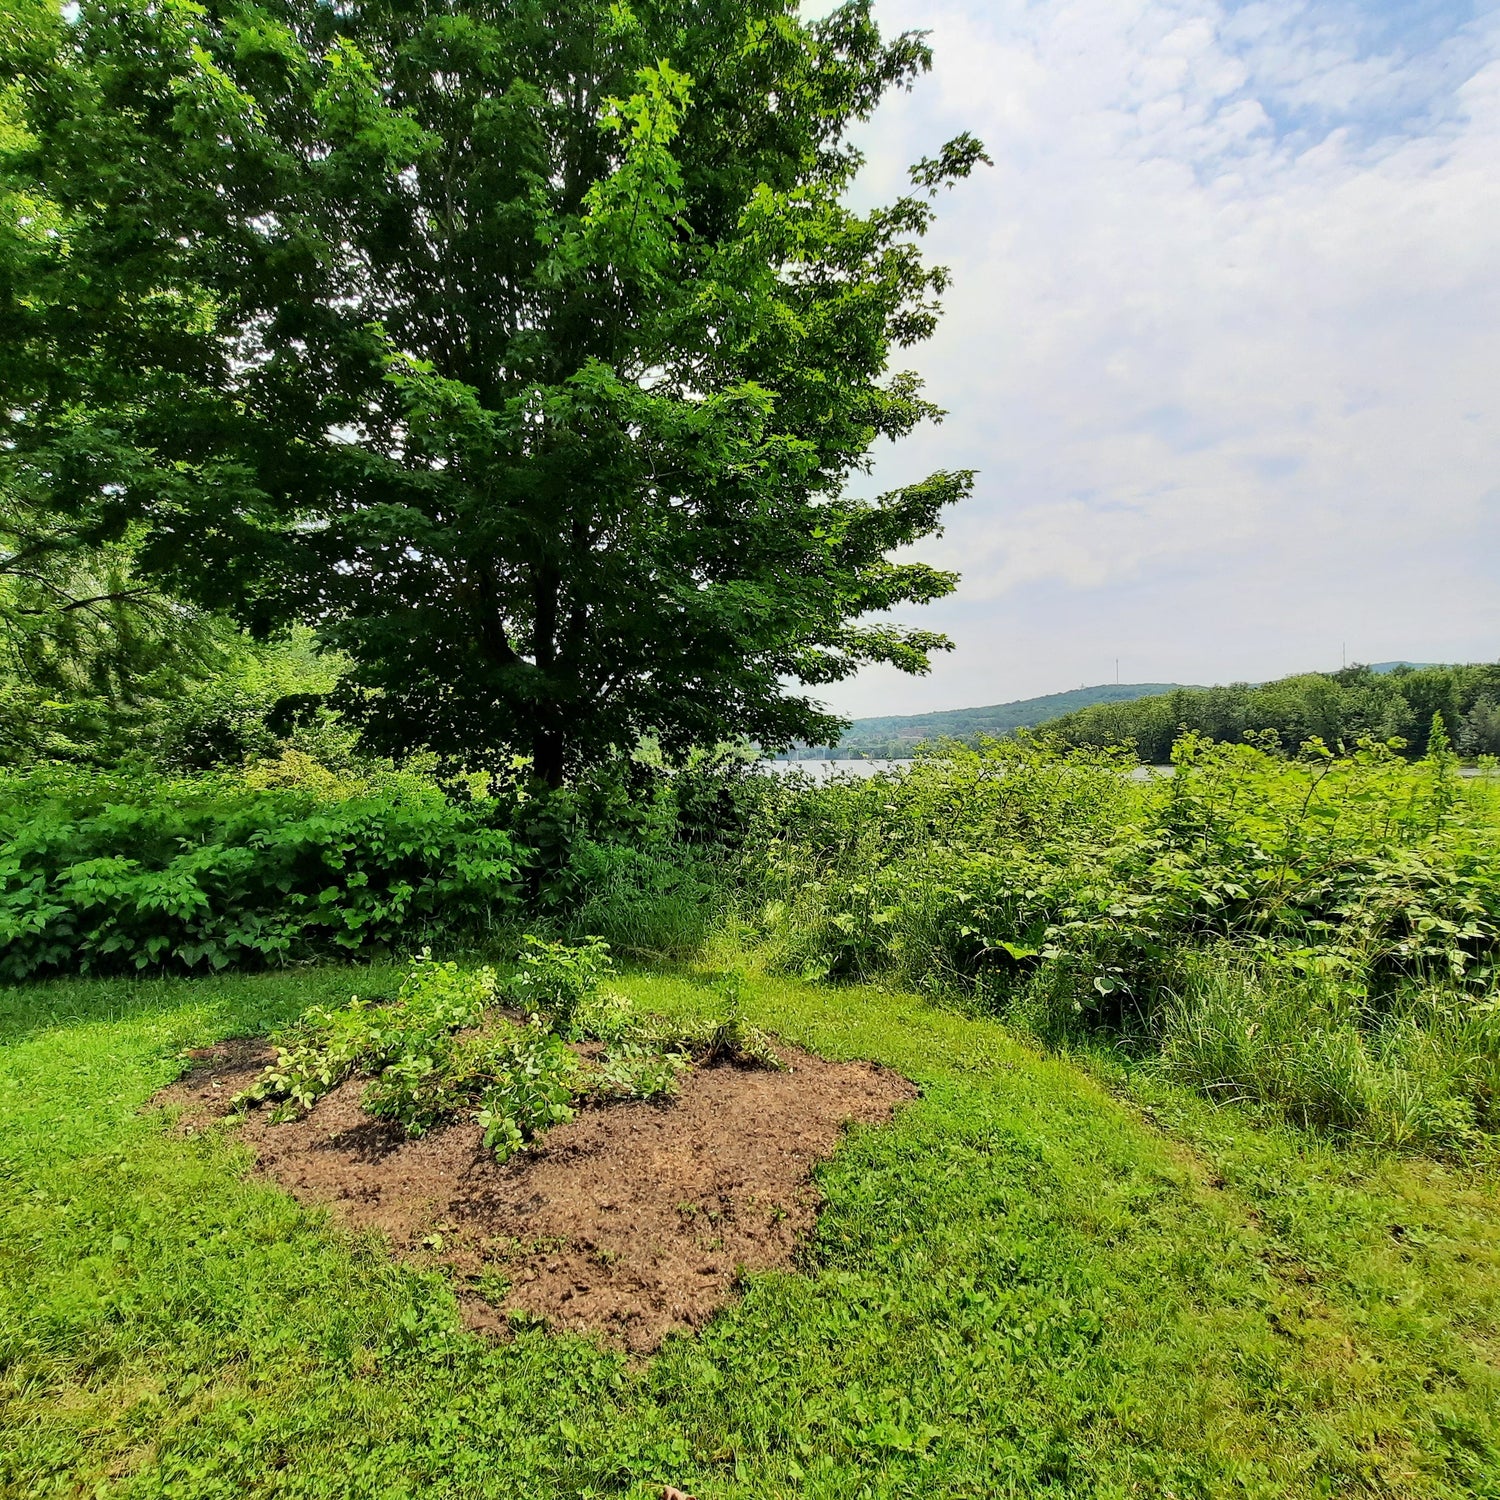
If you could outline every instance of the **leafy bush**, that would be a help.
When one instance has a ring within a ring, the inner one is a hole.
[[[340,1008],[311,1007],[283,1038],[275,1060],[240,1098],[244,1102],[284,1101],[300,1111],[310,1108],[317,1098],[357,1072],[375,1074],[392,1068],[410,1079],[427,1075],[451,1033],[477,1025],[498,992],[492,968],[464,971],[452,962],[434,962],[426,952],[410,964],[394,1002],[387,1006],[354,997]]]
[[[525,1034],[508,1038],[492,1055],[490,1065],[494,1077],[481,1095],[474,1119],[484,1130],[484,1143],[501,1163],[551,1126],[572,1119],[574,1083],[580,1071],[578,1061],[559,1036],[533,1027]]]
[[[1401,1144],[1461,1146],[1474,1130],[1496,1128],[1493,1100],[1500,1031],[1490,1017],[1500,939],[1500,838],[1491,783],[1461,780],[1439,722],[1426,760],[1411,764],[1377,743],[1340,757],[1315,740],[1290,757],[1271,738],[1225,746],[1188,734],[1176,744],[1173,776],[1136,782],[1113,752],[1008,742],[972,750],[954,746],[901,775],[834,783],[789,794],[743,859],[743,915],[780,968],[823,979],[893,977],[931,989],[966,994],[1054,1041],[1106,1033],[1212,1093],[1254,1100],[1307,1124]]]
[[[482,808],[458,806],[413,777],[336,793],[324,788],[252,788],[230,777],[167,780],[147,775],[105,775],[50,769],[0,778],[0,979],[17,980],[48,972],[165,967],[193,969],[283,961],[383,945],[407,945],[426,935],[466,936],[512,918],[520,909],[524,852],[507,833],[487,825]]]
[[[903,775],[881,775],[789,791],[741,862],[741,879],[755,904],[749,915],[769,943],[775,965],[810,978],[859,978],[889,973],[925,987],[969,987],[979,978],[1034,957],[1055,917],[1096,886],[1107,854],[1136,809],[1140,793],[1122,773],[1122,761],[1110,752],[1053,753],[1018,742],[994,742],[979,751],[953,746]]]
[[[679,778],[634,762],[602,768],[584,785],[540,793],[521,765],[498,779],[405,770],[335,755],[331,764],[292,743],[266,739],[262,749],[280,751],[228,772],[168,777],[145,771],[99,771],[53,766],[0,774],[0,980],[61,971],[239,966],[475,936],[526,912],[572,938],[600,932],[625,951],[685,958],[699,945],[725,903],[721,848],[706,842],[714,820],[702,807],[685,825],[675,803],[679,795],[716,808],[714,785],[745,786],[743,770],[688,770]],[[751,797],[729,823],[741,828]],[[274,687],[281,681],[268,667],[261,675]]]
[[[756,762],[740,749],[722,747],[711,752],[698,752],[670,777],[668,785],[675,838],[691,846],[732,849],[743,846],[758,830],[767,811],[778,803],[782,785],[761,772]]]
[[[586,1000],[596,992],[602,979],[613,971],[607,944],[595,936],[586,937],[580,945],[571,946],[528,935],[524,938],[514,975],[508,987],[508,995],[523,1011],[540,1016],[558,1033],[573,1038],[577,1013]]]
[[[679,1076],[691,1063],[686,1053],[629,1041],[621,1041],[603,1055],[592,1081],[592,1090],[598,1097],[650,1100],[668,1097],[676,1092]]]
[[[955,748],[904,775],[838,783],[805,792],[786,806],[759,854],[743,862],[760,926],[788,967],[837,978],[889,973],[1008,994],[1043,966],[1061,967],[1080,980],[1105,1020],[1128,998],[1147,1008],[1157,980],[1170,974],[1175,947],[1227,941],[1294,956],[1302,954],[1380,989],[1437,975],[1481,989],[1489,982],[1500,928],[1500,835],[1491,817],[1488,787],[1459,782],[1450,758],[1409,765],[1379,745],[1339,759],[1315,741],[1296,759],[1257,745],[1221,746],[1189,734],[1176,747],[1176,775],[1146,784],[1131,781],[1111,754],[1004,742],[978,752]]]

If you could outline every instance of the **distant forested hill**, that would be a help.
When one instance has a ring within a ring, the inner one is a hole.
[[[1330,745],[1352,747],[1362,738],[1405,740],[1409,754],[1425,754],[1434,714],[1441,713],[1447,733],[1464,755],[1500,754],[1500,665],[1428,666],[1385,662],[1374,666],[1355,666],[1333,673],[1302,674],[1267,683],[1179,689],[1125,703],[1091,705],[1048,723],[1048,732],[1076,745],[1128,745],[1145,762],[1164,763],[1181,728],[1189,728],[1222,741],[1238,741],[1248,732],[1274,731],[1285,749],[1292,750],[1315,735]]]
[[[998,737],[1022,728],[1030,728],[1092,705],[1113,704],[1181,689],[1179,684],[1105,684],[985,707],[950,710],[916,715],[874,717],[855,720],[837,747],[800,747],[788,758],[809,759],[862,757],[897,758],[910,754],[917,745],[945,738],[971,740],[980,736]]]

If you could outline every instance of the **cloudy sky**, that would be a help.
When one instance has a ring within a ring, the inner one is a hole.
[[[906,164],[963,128],[982,136],[996,163],[943,199],[929,249],[956,273],[941,333],[911,356],[949,420],[881,454],[871,489],[889,488],[940,466],[979,469],[975,495],[919,555],[964,574],[955,598],[905,617],[947,630],[958,648],[922,680],[874,670],[828,694],[837,710],[862,715],[989,703],[1114,679],[1197,682],[1256,679],[1355,661],[1500,659],[1500,4],[1447,0],[1249,0],[876,0],[885,27],[929,30],[937,66],[912,94],[889,101],[860,138],[870,158],[861,193],[899,192]]]

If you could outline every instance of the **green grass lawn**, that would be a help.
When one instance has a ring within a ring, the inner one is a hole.
[[[1252,1122],[1127,1074],[1037,1053],[991,1021],[963,1019],[911,996],[750,978],[745,995],[751,1020],[833,1058],[876,1058],[915,1079],[923,1095],[888,1128],[855,1132],[821,1175],[828,1204],[799,1272],[761,1276],[705,1331],[636,1366],[583,1340],[527,1328],[498,1346],[464,1332],[444,1277],[393,1265],[380,1249],[250,1178],[231,1129],[180,1139],[139,1107],[180,1069],[180,1049],[267,1029],[313,1003],[391,987],[391,974],[350,969],[197,981],[58,983],[0,995],[0,1490],[19,1495],[515,1497],[659,1494],[663,1482],[715,1496],[1500,1496],[1500,1190],[1494,1170],[1353,1152]],[[715,995],[689,975],[633,974],[622,983],[638,1003],[675,1014],[713,1010]]]

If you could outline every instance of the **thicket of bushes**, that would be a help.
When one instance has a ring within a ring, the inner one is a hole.
[[[787,796],[746,850],[741,867],[748,931],[785,970],[834,979],[890,976],[910,985],[965,993],[1056,1043],[1103,1037],[1156,1060],[1156,1066],[1211,1092],[1255,1101],[1307,1123],[1357,1131],[1392,1143],[1457,1144],[1500,1125],[1500,1012],[1494,969],[1500,925],[1500,851],[1490,782],[1464,783],[1440,735],[1428,760],[1412,765],[1380,745],[1337,758],[1316,742],[1290,757],[1266,742],[1223,746],[1189,734],[1175,748],[1176,775],[1145,785],[1129,779],[1119,753],[1004,743],[976,751],[956,748],[901,775],[837,783]]]
[[[767,789],[738,757],[706,757],[678,776],[632,760],[561,792],[538,796],[525,777],[455,776],[382,767],[336,774],[298,751],[231,771],[179,776],[52,765],[0,774],[0,981],[45,974],[158,968],[188,970],[280,962],[379,948],[509,944],[524,922],[576,936],[603,935],[621,952],[688,955],[727,901],[726,850],[747,832]]]
[[[526,852],[505,828],[489,826],[485,805],[456,803],[416,776],[345,784],[325,774],[304,785],[255,785],[233,775],[181,779],[51,768],[0,776],[0,979],[17,980],[40,974],[154,967],[194,969],[284,961],[418,941],[469,938],[521,912]]]

